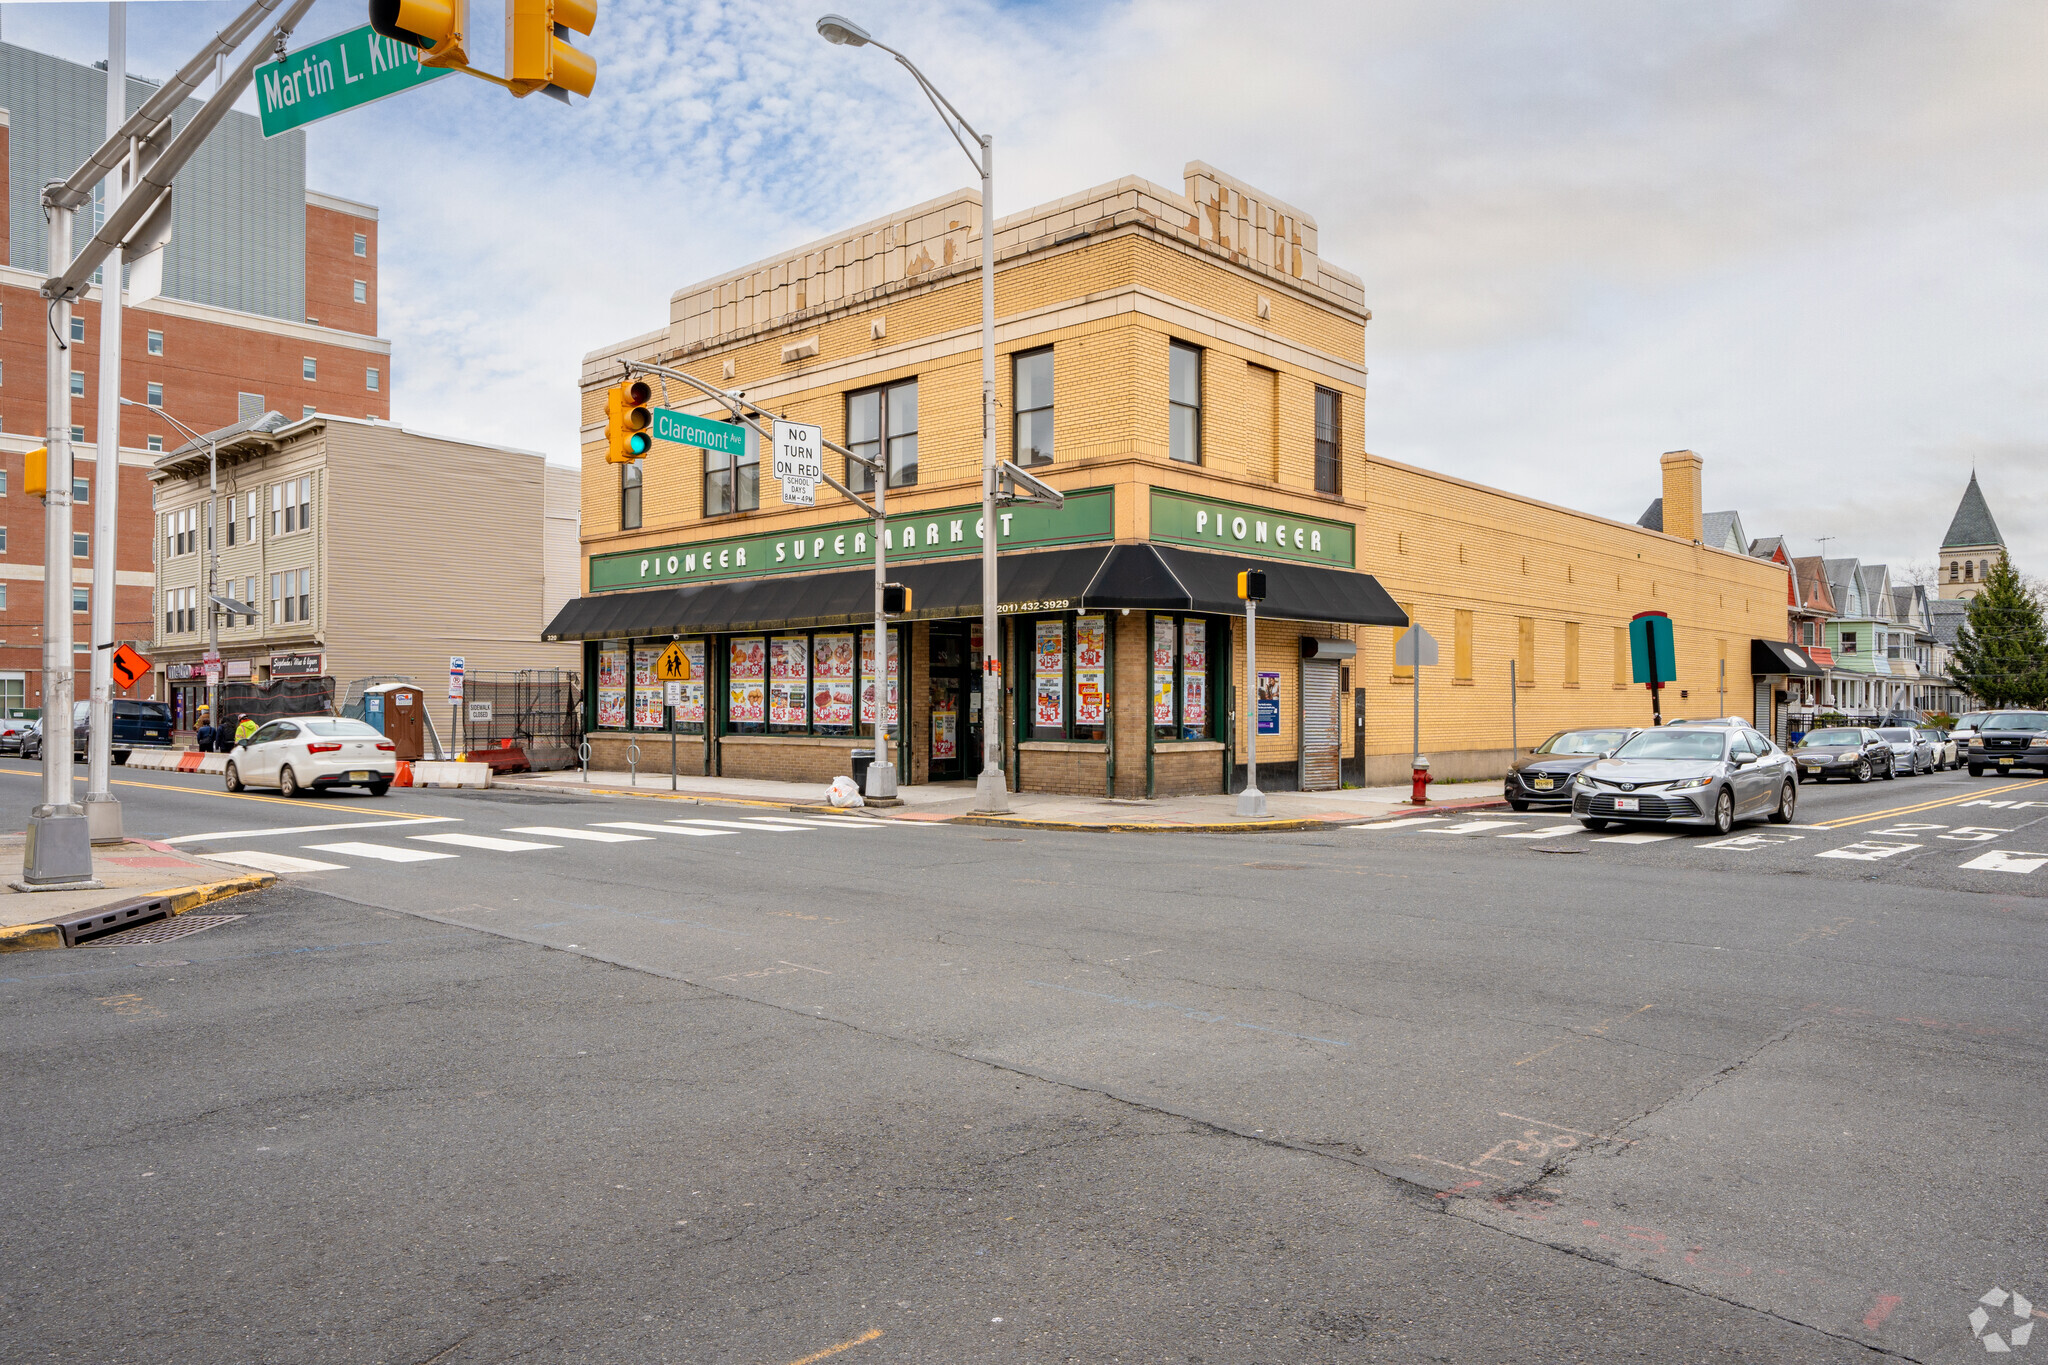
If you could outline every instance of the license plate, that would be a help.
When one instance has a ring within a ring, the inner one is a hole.
[[[1549,790],[1553,788],[1555,784],[1553,779],[1549,778],[1540,777],[1533,779],[1531,786],[1535,789],[1540,790]]]
[[[1823,770],[1820,766],[1807,766],[1804,770],[1807,775],[1812,776],[1817,776],[1821,774]]]
[[[367,781],[371,779],[371,773],[368,771],[351,771],[348,778],[352,781]]]
[[[1639,798],[1633,797],[1617,797],[1614,801],[1614,808],[1618,811],[1636,811],[1640,809]]]
[[[2015,760],[2010,757],[2002,757],[1998,760],[2001,765],[2009,766],[2013,764]]]

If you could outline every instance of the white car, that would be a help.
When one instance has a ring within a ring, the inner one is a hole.
[[[1887,726],[1876,729],[1877,735],[1891,747],[1894,757],[1894,770],[1907,775],[1937,772],[1938,763],[1934,747],[1923,729],[1909,726]]]
[[[309,791],[338,786],[363,786],[375,797],[385,795],[396,776],[395,744],[372,726],[358,720],[321,717],[270,720],[232,750],[224,774],[226,789],[236,793],[248,785],[277,787],[285,797],[297,797]]]
[[[1982,724],[1992,713],[1985,711],[1963,714],[1950,729],[1950,736],[1956,743],[1960,752],[1966,755],[1972,740],[1978,738]]]
[[[1962,746],[1948,733],[1934,727],[1919,727],[1918,733],[1934,750],[1936,771],[1955,770],[1962,766]]]

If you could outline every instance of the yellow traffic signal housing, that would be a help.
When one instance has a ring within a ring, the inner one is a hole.
[[[652,440],[649,430],[652,424],[651,407],[652,389],[645,381],[635,380],[613,386],[606,392],[606,425],[607,461],[616,464],[631,463],[644,457],[651,448]]]
[[[1241,570],[1237,576],[1237,596],[1242,600],[1255,602],[1265,600],[1267,593],[1266,574],[1261,570]]]
[[[594,87],[597,66],[592,56],[573,47],[568,40],[569,31],[589,35],[596,20],[595,0],[506,0],[506,76],[514,91],[522,97],[536,88],[566,101],[569,92],[589,98]]]
[[[468,69],[465,39],[467,0],[369,0],[370,27],[379,34],[423,50],[418,60],[422,66]]]
[[[912,590],[908,585],[885,583],[883,587],[883,609],[885,615],[904,615],[912,609]]]
[[[24,491],[26,495],[40,498],[48,496],[48,447],[38,447],[25,452]]]

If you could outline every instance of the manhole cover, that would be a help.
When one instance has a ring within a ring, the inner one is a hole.
[[[117,947],[169,941],[207,930],[246,917],[240,914],[223,914],[211,915],[188,914],[122,931],[91,941],[88,947]]]
[[[1280,871],[1305,870],[1308,865],[1268,862],[1255,862],[1244,864],[1249,869]]]

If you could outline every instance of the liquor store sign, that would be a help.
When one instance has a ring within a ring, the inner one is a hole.
[[[1210,550],[1224,550],[1348,569],[1355,566],[1355,527],[1351,524],[1293,514],[1155,488],[1151,490],[1150,540]]]
[[[863,519],[752,536],[707,539],[648,550],[593,556],[589,564],[591,592],[659,585],[858,568],[873,565],[873,522]],[[996,511],[998,547],[1003,550],[1046,547],[1111,540],[1115,531],[1113,490],[1105,488],[1069,493],[1060,509],[1025,503]],[[888,517],[884,546],[889,563],[978,554],[983,546],[979,504]]]

